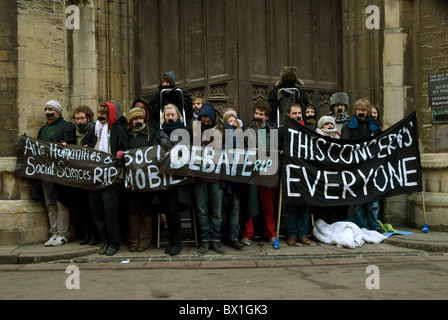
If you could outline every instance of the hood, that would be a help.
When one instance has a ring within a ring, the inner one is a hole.
[[[176,82],[175,75],[174,71],[170,71],[165,73],[164,74],[164,75],[169,76],[173,81],[174,84]]]
[[[203,115],[209,116],[213,121],[215,124],[216,122],[216,116],[214,108],[210,105],[208,104],[206,104],[202,106],[198,115],[198,120]]]

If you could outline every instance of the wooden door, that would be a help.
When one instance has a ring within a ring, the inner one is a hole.
[[[315,0],[141,0],[135,2],[136,27],[135,32],[135,72],[136,92],[139,97],[147,98],[157,91],[160,75],[165,72],[173,70],[176,75],[176,84],[193,95],[202,95],[219,108],[235,107],[245,123],[252,118],[252,106],[257,99],[267,99],[269,92],[278,80],[281,67],[288,65],[298,66],[300,76],[305,83],[305,89],[311,100],[323,109],[323,115],[328,112],[328,103],[331,93],[342,89],[342,22],[340,1]]]

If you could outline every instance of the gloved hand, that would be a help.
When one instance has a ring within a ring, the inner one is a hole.
[[[124,152],[122,151],[117,151],[116,158],[120,160],[124,155]]]

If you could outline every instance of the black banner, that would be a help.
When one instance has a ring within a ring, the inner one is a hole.
[[[117,166],[117,159],[109,154],[90,148],[84,148],[80,146],[72,145],[68,145],[65,147],[59,143],[53,143],[37,139],[33,139],[24,135],[20,138],[17,154],[17,162],[14,174],[18,176],[52,182],[63,185],[92,190],[97,190],[109,187],[118,181],[120,170]]]
[[[143,192],[159,190],[165,190],[174,187],[194,182],[193,177],[181,176],[174,176],[171,174],[161,174],[159,169],[160,161],[161,159],[166,158],[166,153],[160,145],[155,145],[144,148],[132,149],[125,152],[124,156],[125,160],[124,179],[125,186],[129,191],[138,192]]]
[[[283,194],[285,203],[290,204],[320,206],[333,206],[358,204],[402,194],[422,191],[422,181],[416,113],[414,112],[407,117],[379,135],[365,139],[357,140],[339,140],[325,137],[289,118],[286,121],[283,164]]]
[[[217,148],[205,146],[191,146],[176,144],[160,162],[160,172],[167,174],[174,174],[180,176],[198,177],[210,180],[220,180],[224,181],[277,187],[279,182],[278,154],[278,150],[271,151],[251,149]]]

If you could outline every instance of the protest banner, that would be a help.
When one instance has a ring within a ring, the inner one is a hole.
[[[288,204],[319,206],[334,206],[360,204],[397,195],[422,191],[422,179],[416,113],[413,113],[387,130],[376,136],[358,140],[341,140],[325,137],[289,118],[285,121],[286,131],[284,144],[283,171],[284,202]]]
[[[166,153],[160,145],[156,145],[143,148],[129,150],[124,152],[125,165],[124,170],[124,185],[129,191],[138,192],[145,192],[159,190],[166,190],[176,186],[187,184],[194,182],[193,177],[183,176],[175,176],[171,174],[161,174],[159,168],[159,163],[161,159],[166,157]]]
[[[14,174],[18,176],[46,181],[68,186],[82,188],[90,190],[98,190],[109,187],[116,183],[121,169],[117,167],[118,160],[110,154],[89,148],[73,145],[68,145],[64,147],[61,143],[53,143],[33,138],[23,135],[19,141],[17,152],[17,162]]]
[[[273,151],[250,149],[217,148],[206,146],[191,146],[176,144],[160,162],[160,172],[167,174],[173,174],[181,176],[187,176],[215,180],[277,187],[279,182],[278,153],[278,149]]]

